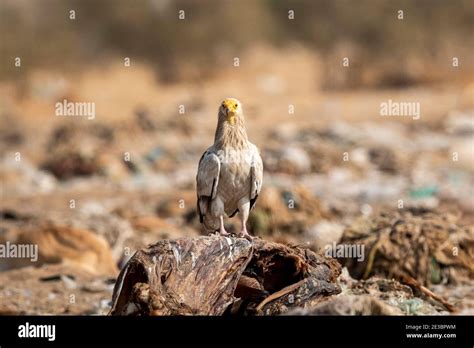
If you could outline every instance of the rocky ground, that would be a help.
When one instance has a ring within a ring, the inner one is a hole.
[[[182,85],[163,87],[150,82],[146,68],[137,68],[132,74],[112,67],[105,70],[101,77],[93,71],[83,75],[73,87],[71,81],[51,78],[52,74],[31,77],[20,90],[6,84],[2,85],[0,172],[1,188],[0,215],[0,242],[38,244],[39,260],[2,258],[0,270],[0,314],[106,314],[110,309],[113,285],[120,269],[136,250],[161,240],[200,236],[201,232],[195,209],[194,181],[199,157],[212,140],[217,108],[223,90],[242,100],[247,111],[247,124],[250,138],[261,150],[265,168],[263,190],[249,221],[250,233],[266,240],[300,246],[324,253],[327,246],[336,243],[364,245],[364,261],[335,255],[344,268],[338,282],[343,292],[315,308],[293,309],[292,314],[474,314],[474,188],[473,85],[348,92],[319,91],[305,75],[297,76],[300,86],[292,84],[287,70],[277,70],[270,84],[262,75],[247,89],[245,85],[229,87],[226,81],[233,76],[231,71],[210,82],[208,90]],[[96,95],[98,115],[95,120],[60,118],[53,115],[52,101],[65,97],[83,100]],[[385,119],[378,114],[379,103],[387,98],[421,100],[422,119]],[[119,90],[124,81],[135,86],[135,91]],[[296,104],[296,114],[288,114],[288,104]],[[179,114],[177,107],[182,104],[186,106],[186,114]],[[299,63],[303,66],[309,58],[301,55]],[[229,230],[235,231],[235,221],[229,221]]]

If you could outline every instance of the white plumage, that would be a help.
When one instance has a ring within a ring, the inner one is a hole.
[[[263,172],[263,164],[257,147],[248,140],[245,128],[245,123],[241,103],[234,98],[226,98],[220,106],[214,144],[205,151],[200,160],[196,179],[197,183],[197,206],[200,219],[207,231],[218,231],[223,235],[227,235],[223,222],[225,217],[232,217],[238,213],[242,224],[240,235],[248,238],[249,235],[246,228],[246,224],[250,211],[254,206],[262,186]]]

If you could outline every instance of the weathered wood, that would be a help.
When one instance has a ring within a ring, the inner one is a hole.
[[[336,280],[340,272],[340,265],[334,260],[300,247],[292,247],[256,239],[251,242],[242,238],[231,238],[216,236],[161,241],[136,253],[120,273],[114,291],[111,315],[237,315],[241,314],[254,315],[264,315],[285,313],[290,307],[313,305],[330,296],[341,292]]]

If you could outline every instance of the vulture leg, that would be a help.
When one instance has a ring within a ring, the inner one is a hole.
[[[223,217],[224,216],[220,215],[220,231],[219,231],[222,236],[229,236],[229,233],[225,230],[224,226],[224,222]]]
[[[247,201],[247,202],[239,204],[239,214],[241,222],[241,230],[239,234],[239,236],[247,239],[250,240],[252,239],[247,230],[246,225],[249,215],[250,207],[250,202]]]

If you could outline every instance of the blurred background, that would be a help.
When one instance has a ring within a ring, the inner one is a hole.
[[[265,167],[263,191],[249,222],[251,234],[278,241],[305,245],[317,250],[344,237],[347,230],[362,218],[373,222],[382,213],[415,215],[429,213],[432,224],[456,223],[467,251],[467,267],[472,292],[472,230],[474,203],[474,58],[474,3],[470,0],[362,1],[332,0],[277,1],[263,0],[221,1],[117,0],[52,1],[0,0],[0,181],[0,241],[26,241],[39,244],[40,264],[67,264],[104,275],[113,275],[134,250],[161,239],[200,235],[201,229],[195,211],[195,176],[200,155],[213,141],[218,106],[224,97],[236,97],[243,103],[250,140],[260,148]],[[100,302],[110,295],[110,286],[82,301],[83,307],[65,305],[18,291],[18,304],[7,304],[0,313],[102,313],[108,305]],[[421,118],[380,116],[380,105],[387,101],[420,103]],[[65,101],[95,103],[95,118],[55,116],[56,103]],[[17,260],[9,260],[2,268],[5,285],[26,265]],[[33,307],[24,307],[24,296],[36,299]],[[431,250],[423,262],[433,262]],[[407,228],[420,229],[415,221]],[[234,230],[234,221],[229,220],[229,230]],[[21,280],[17,289],[27,286]],[[52,290],[42,283],[47,294]],[[435,248],[446,241],[441,238]]]

